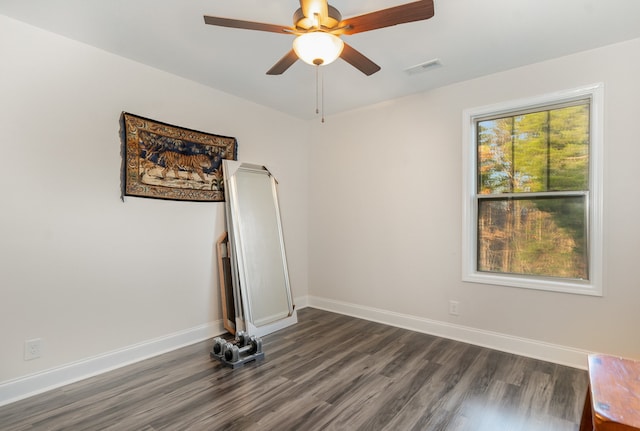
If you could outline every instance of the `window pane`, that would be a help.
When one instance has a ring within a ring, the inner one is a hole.
[[[576,279],[588,279],[586,221],[586,197],[562,197],[527,199],[479,199],[478,204],[478,271],[556,277]]]
[[[512,154],[513,144],[512,139],[513,117],[482,121],[478,122],[477,126],[478,158],[478,193],[485,194],[505,193],[512,192]]]
[[[550,176],[548,190],[559,191],[588,190],[589,154],[589,104],[584,104],[550,111]]]
[[[513,192],[537,192],[546,191],[547,177],[548,147],[548,111],[519,115],[514,118],[513,138],[514,146],[513,154],[514,162],[514,179]]]
[[[585,101],[578,105],[561,107],[500,118],[477,121],[478,163],[478,194],[517,193],[555,191],[579,191],[588,189],[589,147],[589,102]]]

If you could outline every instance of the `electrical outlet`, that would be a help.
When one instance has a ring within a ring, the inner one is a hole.
[[[450,300],[449,303],[449,314],[454,316],[458,316],[459,314],[459,302],[457,301]]]
[[[42,339],[38,338],[36,339],[26,340],[24,344],[24,360],[26,361],[36,359],[42,357]]]

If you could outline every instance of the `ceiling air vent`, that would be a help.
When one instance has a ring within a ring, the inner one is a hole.
[[[440,59],[436,58],[408,68],[404,70],[407,74],[412,75],[422,73],[442,66]]]

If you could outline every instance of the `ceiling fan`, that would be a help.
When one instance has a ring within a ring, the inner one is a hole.
[[[278,75],[283,73],[300,58],[307,63],[317,65],[325,65],[339,57],[368,76],[380,70],[380,66],[343,41],[339,36],[359,33],[405,23],[429,19],[434,15],[433,0],[421,0],[349,18],[343,20],[339,11],[324,0],[300,0],[300,7],[293,15],[293,26],[285,26],[226,18],[204,15],[205,24],[219,26],[296,35],[293,45],[293,49],[283,56],[272,68],[267,71],[267,75]],[[315,51],[308,55],[304,48],[308,44],[312,45]],[[324,47],[332,52],[325,54],[316,51]]]

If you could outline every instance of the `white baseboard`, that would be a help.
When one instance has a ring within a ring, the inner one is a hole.
[[[127,365],[205,340],[225,332],[222,321],[218,321],[142,342],[134,345],[33,374],[0,383],[0,406],[4,405],[59,387]]]
[[[587,356],[590,352],[578,349],[500,333],[482,330],[470,327],[403,314],[319,297],[307,296],[307,302],[309,307],[330,311],[363,319],[455,340],[493,349],[581,369],[587,369]]]

